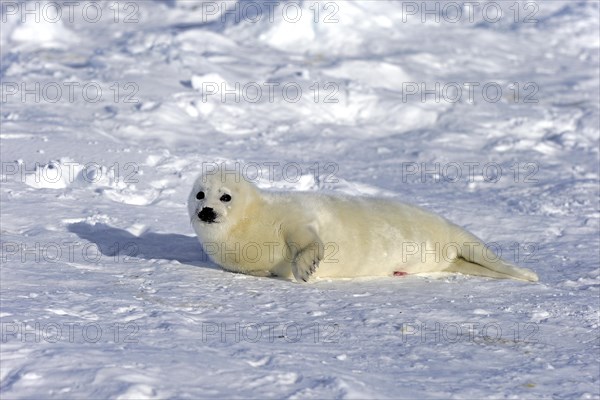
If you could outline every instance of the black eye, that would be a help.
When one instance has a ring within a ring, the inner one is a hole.
[[[221,196],[220,201],[224,202],[228,202],[231,201],[231,196],[227,194],[225,194]]]
[[[204,199],[205,195],[204,192],[201,191],[196,194],[196,199],[200,200]]]

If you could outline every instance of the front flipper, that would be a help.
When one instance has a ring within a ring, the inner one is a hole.
[[[324,258],[324,247],[322,242],[316,233],[311,229],[307,229],[302,232],[296,232],[288,238],[286,242],[291,253],[291,257],[292,272],[296,280],[307,282],[310,277],[317,269],[320,261]]]
[[[301,250],[296,256],[292,262],[292,272],[297,281],[302,281],[307,282],[310,277],[316,270],[323,257],[319,252],[319,249],[323,247],[319,243],[314,243]]]

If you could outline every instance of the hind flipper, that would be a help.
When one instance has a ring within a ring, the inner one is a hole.
[[[502,260],[496,255],[479,239],[470,233],[457,227],[453,235],[457,242],[462,244],[458,257],[451,266],[447,270],[497,278],[509,278],[533,282],[537,282],[539,279],[536,273],[529,269],[515,266]],[[466,264],[458,261],[463,260]]]
[[[516,268],[505,264],[507,268],[507,272],[503,273],[469,261],[459,257],[458,259],[454,260],[450,267],[446,268],[444,272],[456,272],[470,275],[481,276],[499,279],[524,279],[519,276],[515,276],[513,269]],[[534,280],[532,278],[523,280]]]

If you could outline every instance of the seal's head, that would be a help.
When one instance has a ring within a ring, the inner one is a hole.
[[[256,199],[258,189],[238,172],[229,170],[224,167],[218,167],[213,169],[207,169],[195,182],[188,198],[188,211],[194,228],[199,228],[203,230],[222,229],[226,230],[233,222],[252,217],[247,213],[250,204]]]

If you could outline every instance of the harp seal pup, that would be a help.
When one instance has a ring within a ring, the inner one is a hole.
[[[528,281],[538,281],[536,272],[509,264],[498,257],[477,237],[442,217],[416,206],[385,199],[336,195],[310,192],[277,192],[261,190],[241,175],[218,168],[198,177],[188,198],[188,210],[192,225],[202,246],[211,259],[225,270],[261,276],[277,276],[304,281],[314,278],[339,278],[389,276],[447,271],[496,278],[510,278]]]

